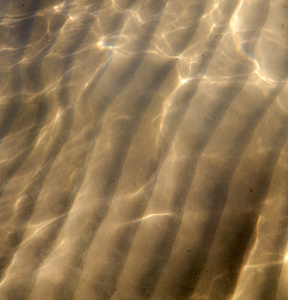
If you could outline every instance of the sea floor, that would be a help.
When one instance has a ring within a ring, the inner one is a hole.
[[[0,300],[189,300],[288,300],[288,250],[287,245],[288,209],[288,0],[120,0],[0,0]]]

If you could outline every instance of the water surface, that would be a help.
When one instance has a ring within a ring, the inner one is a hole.
[[[287,244],[288,208],[288,99],[288,2],[283,0],[51,0],[2,0],[0,6],[0,300],[106,300],[176,300],[180,299],[203,300],[288,300],[288,255]]]

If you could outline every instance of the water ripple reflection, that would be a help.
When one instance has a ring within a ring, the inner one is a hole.
[[[287,80],[288,76],[288,6],[284,0],[193,0],[51,0],[0,1],[0,298],[4,300],[125,299],[184,299],[287,300],[288,257],[287,242],[288,208],[287,204],[288,138]]]

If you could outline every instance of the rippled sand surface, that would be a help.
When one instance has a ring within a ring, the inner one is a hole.
[[[107,300],[176,300],[180,299],[203,300],[288,300],[288,258],[287,237],[288,215],[288,86],[288,0],[76,0],[2,0],[0,6],[0,300]]]

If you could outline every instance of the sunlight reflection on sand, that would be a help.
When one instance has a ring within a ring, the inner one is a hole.
[[[0,298],[4,300],[125,299],[184,299],[287,300],[287,228],[288,112],[287,108],[288,46],[288,7],[284,1],[242,0],[235,1],[225,0],[104,0],[22,1],[11,0],[0,3],[0,199]]]

